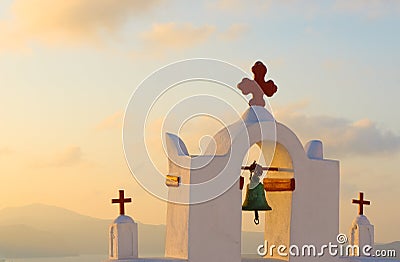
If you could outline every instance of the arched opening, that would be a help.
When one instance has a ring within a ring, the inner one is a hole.
[[[265,214],[267,212],[259,211],[260,221],[259,225],[255,225],[254,221],[254,212],[246,211],[242,211],[242,225],[241,248],[242,256],[251,258],[252,257],[260,257],[257,253],[257,247],[264,242]],[[255,144],[248,151],[242,162],[242,166],[249,166],[254,161],[263,166],[267,165],[262,153],[261,149],[259,145]],[[246,186],[248,185],[249,181],[250,172],[247,170],[242,170],[241,175],[244,179],[244,186],[242,190],[242,204],[244,200],[246,195]]]
[[[264,244],[266,239],[268,245],[265,257],[289,261],[289,256],[282,256],[278,253],[276,248],[272,250],[270,248],[273,244],[277,247],[284,244],[288,249],[290,245],[290,233],[292,201],[292,191],[268,191],[267,189],[265,193],[268,204],[272,207],[272,211],[259,211],[260,219],[260,225],[255,225],[253,221],[254,217],[254,212],[242,211],[242,256],[247,257],[260,257],[257,251],[259,245]],[[293,165],[292,160],[286,148],[281,144],[270,141],[263,141],[252,146],[247,153],[241,165],[248,166],[255,160],[264,167],[278,167],[279,171],[271,170],[265,171],[262,178],[267,178],[269,182],[273,184],[276,179],[289,179],[294,178]],[[242,200],[245,200],[246,186],[249,182],[249,176],[250,172],[244,169],[241,174],[245,179],[244,187],[242,191]],[[288,253],[288,250],[283,251]]]

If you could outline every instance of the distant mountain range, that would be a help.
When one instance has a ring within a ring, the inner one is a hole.
[[[7,208],[0,210],[0,257],[16,258],[23,257],[46,257],[69,256],[88,254],[107,254],[108,250],[108,228],[112,221],[85,216],[63,208],[39,204],[34,204],[26,206],[13,208]],[[164,256],[165,231],[165,225],[150,225],[138,223],[139,233],[139,252],[141,256]],[[263,242],[263,233],[243,232],[243,238],[245,239],[243,247],[243,253],[256,253],[256,247]]]
[[[35,204],[27,206],[15,208],[6,208],[0,211],[0,255],[7,257],[30,257],[53,256],[61,256],[76,255],[85,253],[94,254],[107,252],[107,228],[111,221],[93,218],[81,215],[65,209],[46,205]]]
[[[112,221],[85,216],[69,210],[57,207],[37,204],[27,206],[14,208],[7,208],[0,210],[0,258],[5,257],[9,258],[32,257],[48,257],[69,256],[91,254],[107,254],[108,250],[108,228]],[[143,257],[155,257],[164,255],[165,231],[165,225],[150,225],[138,223],[139,231],[139,254]],[[242,254],[255,254],[258,246],[263,243],[263,232],[243,232],[242,237]],[[382,249],[395,249],[400,255],[400,241],[378,246]]]

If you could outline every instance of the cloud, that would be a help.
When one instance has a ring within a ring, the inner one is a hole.
[[[238,39],[244,35],[248,29],[248,26],[244,24],[232,24],[227,30],[221,34],[221,37],[223,40],[230,41]]]
[[[190,23],[179,23],[169,22],[171,23],[158,24],[154,24],[149,31],[142,33],[141,37],[144,51],[147,54],[152,54],[156,56],[162,55],[171,50],[182,50],[192,48],[205,42],[215,31],[215,27],[211,25],[195,26]]]
[[[72,146],[68,148],[67,148],[60,152],[56,154],[53,158],[49,163],[51,165],[60,167],[63,166],[71,166],[80,163],[82,160],[82,152],[80,147],[76,146]]]
[[[130,17],[146,12],[155,7],[161,1],[157,0],[139,0],[135,1],[127,0],[71,0],[65,1],[43,0],[14,0],[11,5],[9,18],[0,22],[0,34],[1,40],[0,48],[25,47],[31,42],[39,42],[50,45],[59,44],[97,43],[103,38],[104,34],[112,35],[117,33]]]
[[[354,0],[350,1],[346,0],[335,0],[333,7],[335,11],[347,13],[358,14],[365,16],[369,18],[375,18],[390,14],[391,13],[400,13],[400,2],[397,0]]]
[[[219,0],[209,4],[209,6],[216,9],[223,10],[238,11],[242,9],[243,5],[243,3],[239,0]]]
[[[121,130],[122,128],[123,116],[123,112],[121,111],[119,111],[113,114],[114,115],[109,116],[96,125],[95,129],[98,131],[102,131],[112,129],[116,129]]]
[[[255,0],[251,1],[235,0],[220,0],[216,1],[208,2],[207,7],[211,10],[217,10],[217,11],[240,17],[240,19],[251,16],[262,17],[279,14],[284,14],[285,16],[291,14],[296,15],[300,15],[307,19],[310,19],[323,12],[324,4],[319,3],[322,1],[293,0],[282,0],[278,1],[268,0]]]
[[[212,140],[212,137],[224,126],[214,118],[207,116],[196,116],[182,124],[178,118],[171,118],[166,121],[174,121],[184,125],[179,125],[179,130],[171,129],[168,128],[168,123],[164,123],[164,119],[160,117],[149,121],[145,130],[145,141],[148,151],[156,166],[161,170],[167,166],[167,154],[163,144],[163,136],[166,132],[176,134],[182,139],[190,154],[195,155],[201,155],[207,148],[207,147]]]
[[[34,163],[34,166],[42,168],[43,167],[68,167],[78,165],[84,162],[81,148],[77,146],[71,146],[55,153],[50,157],[44,158],[45,159],[40,159]]]
[[[397,15],[400,13],[400,1],[396,0],[336,0],[328,1],[328,5],[322,1],[292,0],[282,0],[280,1],[264,0],[244,1],[240,0],[220,0],[208,2],[207,7],[212,10],[216,10],[227,13],[243,16],[244,13],[250,13],[254,16],[264,16],[270,13],[280,13],[284,12],[285,14],[292,13],[295,15],[301,15],[308,19],[312,19],[318,16],[324,16],[325,14],[334,12],[339,13],[357,14],[369,18],[377,18],[392,14]]]
[[[246,11],[251,10],[253,16],[256,12],[261,11],[265,11],[269,8],[272,3],[272,0],[255,0],[251,1],[233,0],[217,0],[219,1],[214,1],[208,4],[210,8],[219,10],[224,11],[239,13],[242,13],[245,9]]]
[[[321,139],[324,143],[326,149],[331,154],[342,155],[360,155],[383,154],[396,153],[400,152],[400,136],[391,131],[378,128],[377,124],[368,119],[364,119],[356,121],[352,121],[345,118],[329,116],[310,116],[298,112],[307,104],[303,103],[298,105],[296,110],[296,105],[289,106],[290,109],[277,110],[275,113],[277,120],[292,128],[303,139],[309,140],[312,139]]]
[[[341,59],[325,59],[322,63],[322,68],[328,71],[339,70],[340,68],[344,68],[347,62]]]
[[[12,154],[14,151],[7,147],[1,147],[0,150],[0,156],[4,156]]]

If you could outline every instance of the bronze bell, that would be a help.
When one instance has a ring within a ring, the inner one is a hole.
[[[257,226],[259,223],[259,218],[258,211],[268,211],[273,209],[269,206],[265,196],[264,186],[260,183],[254,188],[249,190],[249,185],[247,185],[246,192],[246,196],[242,206],[242,210],[247,211],[254,211],[255,213],[255,217],[254,222]]]
[[[254,163],[250,167],[250,173],[251,171],[250,178],[251,182],[247,186],[245,199],[242,205],[242,210],[247,211],[255,211],[255,217],[254,222],[257,226],[259,223],[259,218],[258,211],[268,211],[272,209],[267,202],[263,185],[256,176],[257,174],[258,178],[262,173],[261,166],[257,165],[254,160]],[[252,184],[257,186],[251,188],[250,186]],[[255,174],[253,175],[254,170]]]

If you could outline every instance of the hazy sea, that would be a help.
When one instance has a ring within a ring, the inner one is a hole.
[[[10,259],[6,259],[5,262],[102,262],[106,260],[107,259],[107,255],[81,255],[83,256],[65,257],[56,257],[36,258],[26,258]]]

